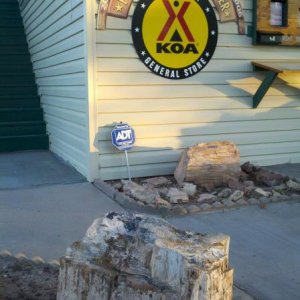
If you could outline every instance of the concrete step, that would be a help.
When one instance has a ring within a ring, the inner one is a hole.
[[[29,122],[5,122],[0,123],[0,137],[5,137],[22,136],[27,135],[25,136],[32,135],[42,135],[46,133],[46,125],[44,121],[31,121]]]
[[[1,108],[3,109],[0,109],[0,123],[5,122],[3,123],[10,122],[16,122],[35,121],[43,121],[43,110],[40,108],[23,108],[5,109]]]
[[[40,135],[34,135],[14,136],[10,136],[0,137],[0,152],[5,152],[18,151],[25,150],[44,149],[48,149],[49,145],[49,140],[47,135],[46,134],[42,134]]]

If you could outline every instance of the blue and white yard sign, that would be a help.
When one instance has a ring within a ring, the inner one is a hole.
[[[133,146],[135,142],[135,133],[133,128],[131,127],[126,123],[118,123],[114,128],[111,133],[112,144],[117,148],[122,151],[126,151],[131,149]]]

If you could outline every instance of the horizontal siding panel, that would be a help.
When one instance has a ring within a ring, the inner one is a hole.
[[[82,86],[85,82],[85,74],[83,73],[76,73],[74,74],[67,74],[55,76],[39,78],[37,80],[37,84],[40,86]]]
[[[33,61],[33,64],[34,70],[37,69],[49,67],[60,64],[85,58],[84,57],[84,46],[80,46],[65,52],[57,54],[53,56],[44,58],[39,60],[40,61]]]
[[[275,109],[259,108],[255,110],[253,109],[220,110],[194,111],[182,111],[154,112],[132,113],[106,114],[101,114],[98,118],[98,126],[112,125],[115,122],[121,121],[130,123],[132,126],[139,125],[148,125],[152,124],[156,125],[161,124],[184,124],[199,123],[199,119],[203,122],[238,121],[252,120],[273,119],[271,120],[282,119],[289,119],[300,118],[300,108],[277,108]]]
[[[145,165],[140,165],[131,167],[131,176],[135,177],[156,176],[173,174],[178,163],[161,163],[157,164],[147,164],[147,174],[145,174]],[[254,164],[258,164],[264,166],[285,163],[288,161],[291,163],[296,163],[300,162],[300,153],[289,153],[287,154],[281,154],[269,156],[249,156],[241,157],[241,163],[249,161],[253,162]],[[127,170],[126,166],[117,166],[119,167],[100,168],[99,173],[100,177],[106,180],[110,180],[120,178],[128,178]]]
[[[51,96],[66,97],[80,99],[85,99],[86,94],[85,87],[81,86],[40,86],[39,89],[39,94],[42,96],[46,95]]]
[[[79,151],[76,148],[69,144],[64,142],[60,137],[52,136],[54,137],[51,137],[52,142],[50,144],[50,150],[55,153],[61,157],[67,162],[68,162],[74,167],[82,174],[87,174],[87,167],[84,161],[86,161],[85,155],[86,154]],[[84,157],[85,159],[82,158]]]
[[[98,72],[143,72],[143,74],[148,70],[140,60],[136,57],[134,58],[98,58],[96,61],[96,68]],[[251,64],[251,60],[230,60],[214,59],[212,64],[212,60],[200,73],[211,72],[252,72],[253,68]],[[140,74],[136,74],[137,78]]]
[[[84,39],[84,34],[85,33],[81,32],[69,37],[64,39],[64,40],[59,42],[53,46],[47,48],[35,54],[31,55],[31,57],[32,61],[36,61],[50,57],[51,57],[57,54],[67,52],[67,51],[72,49],[83,45]]]
[[[189,110],[187,111],[198,110],[204,110],[236,109],[252,108],[252,104],[253,102],[252,97],[227,97],[217,98],[205,98],[201,99],[197,98],[161,99],[143,99],[127,100],[117,99],[101,100],[97,101],[97,111],[99,114],[108,113],[121,113],[145,112],[168,111],[172,110],[176,111]],[[260,108],[299,107],[299,96],[266,96],[260,105]]]
[[[85,104],[85,100],[83,99],[78,99],[62,97],[48,96],[44,96],[43,99],[43,104],[68,110],[73,111],[82,112],[80,113],[85,113],[85,110],[83,109]]]
[[[51,137],[53,136],[58,138],[62,140],[65,143],[69,145],[72,145],[73,148],[77,149],[77,152],[81,152],[82,154],[86,153],[86,148],[87,146],[86,141],[80,138],[79,138],[71,133],[68,132],[63,129],[59,128],[56,126],[52,126],[48,124],[49,130],[51,133]]]
[[[212,97],[233,97],[254,95],[260,83],[248,85],[235,83],[233,86],[225,85],[191,85],[187,87],[184,85],[171,85],[169,80],[165,80],[166,84],[163,86],[154,85],[144,86],[117,86],[103,86],[96,91],[96,99],[141,99],[146,97],[146,95],[151,95],[151,98],[177,98],[190,97],[194,98],[199,97],[199,98]],[[297,89],[290,88],[285,84],[278,84],[273,86],[268,90],[267,95],[274,96],[283,95],[300,95],[299,85],[295,85]]]
[[[51,6],[40,15],[40,19],[29,25],[28,40],[34,44],[39,42],[39,36],[42,32],[46,36],[50,35],[49,31],[52,33],[58,31],[79,18],[83,16],[83,5],[78,6],[74,8],[72,5],[72,1],[67,1],[60,0],[56,1],[53,1]],[[65,3],[62,6],[61,3],[63,2]]]
[[[173,137],[190,136],[215,135],[216,134],[230,134],[256,132],[265,132],[266,134],[271,131],[283,131],[300,130],[300,124],[299,119],[279,119],[275,120],[261,120],[229,122],[221,122],[186,124],[173,124],[167,125],[167,124],[143,126],[135,126],[134,129],[137,138],[141,139]],[[111,132],[114,126],[100,127],[98,133],[98,141],[111,141]]]
[[[85,126],[86,122],[86,115],[83,113],[77,111],[73,111],[69,109],[63,109],[58,107],[52,106],[54,105],[49,105],[45,103],[44,105],[43,103],[43,107],[45,107],[46,114],[48,114],[68,121],[80,125]]]
[[[257,84],[261,82],[265,77],[265,72],[256,72],[258,73],[251,72],[247,73],[231,72],[225,72],[221,71],[217,73],[215,72],[200,72],[194,76],[188,78],[184,80],[184,84],[197,84],[201,85],[205,84],[229,84],[233,83],[240,84]],[[172,80],[168,80],[159,76],[156,76],[145,68],[144,72],[138,75],[133,72],[97,72],[96,79],[97,85],[131,85],[133,81],[137,85],[153,85],[164,84],[173,82]],[[277,79],[275,83],[282,83],[282,80],[289,83],[296,84],[300,84],[300,76],[297,74],[290,75],[281,75],[280,79]]]
[[[76,34],[80,32],[82,32],[82,23],[83,21],[81,17],[80,19],[73,23],[65,27],[61,30],[57,32],[50,34],[42,39],[39,43],[35,44],[30,50],[32,54],[35,54],[62,41],[63,41],[67,38]]]
[[[285,59],[300,59],[300,53],[295,50],[295,48],[291,48],[285,47],[285,51],[282,51],[282,47],[277,48],[269,46],[251,46],[247,47],[246,46],[242,47],[217,47],[213,57],[213,59],[244,59],[255,60],[262,59],[260,60]],[[133,45],[121,44],[96,44],[96,53],[97,57],[118,58],[136,58],[137,56]]]
[[[41,78],[68,74],[83,73],[85,70],[84,60],[82,59],[78,59],[80,60],[68,62],[53,66],[45,68],[35,70],[35,74],[36,78]]]
[[[67,120],[60,118],[56,116],[53,116],[49,114],[47,114],[45,118],[45,120],[49,126],[54,127],[54,126],[61,130],[63,130],[83,140],[84,139],[86,139],[86,130],[84,126],[76,124]]]
[[[263,144],[245,145],[240,145],[239,148],[242,157],[253,156],[286,154],[291,153],[297,153],[300,148],[300,141],[296,142]],[[130,166],[142,165],[147,164],[164,163],[168,162],[173,163],[178,163],[183,149],[177,150],[161,150],[145,152],[129,152],[129,156]],[[115,154],[104,154],[99,157],[100,167],[104,168],[122,166],[126,166],[126,159],[124,153],[117,153]]]
[[[112,30],[108,28],[104,31],[96,31],[96,39],[98,44],[132,44],[131,27],[130,23],[130,27],[125,29],[122,27],[123,30]],[[226,23],[219,25],[219,45],[228,45],[230,41],[235,43],[236,45],[251,44],[251,38],[245,35],[241,36],[236,34],[238,29],[236,24],[232,22]],[[118,22],[124,22],[122,19]]]
[[[117,167],[101,168],[100,167],[99,174],[100,178],[107,180],[119,178],[128,178],[127,168],[122,166]],[[165,164],[160,163],[160,164],[147,165],[147,176],[154,176],[170,174],[174,172],[176,166],[174,163],[168,164],[170,163],[163,163]],[[145,165],[141,166],[137,166],[131,167],[131,176],[134,177],[141,177],[145,176]]]
[[[151,151],[173,149],[181,149],[192,146],[199,143],[216,141],[219,140],[229,140],[235,143],[239,146],[244,145],[260,144],[271,143],[277,143],[278,141],[285,142],[291,142],[300,141],[300,130],[293,130],[287,133],[286,131],[268,132],[267,134],[264,132],[254,132],[246,133],[226,134],[205,135],[195,136],[183,136],[179,138],[175,137],[156,138],[146,139],[137,139],[134,148],[132,148],[131,152]],[[101,149],[101,153],[115,153],[119,151],[114,148],[110,142],[103,142],[99,141],[99,148]]]

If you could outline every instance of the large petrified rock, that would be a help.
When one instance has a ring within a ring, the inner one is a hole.
[[[177,230],[163,219],[141,215],[119,214],[112,212],[102,219],[96,219],[88,230],[81,242],[76,242],[68,249],[65,257],[61,261],[57,300],[68,299],[116,299],[174,300],[193,299],[228,300],[232,298],[233,271],[228,264],[229,237],[224,235],[210,236]]]
[[[182,186],[184,181],[193,182],[199,185],[207,187],[208,189],[228,183],[230,180],[238,178],[241,174],[240,163],[240,153],[235,144],[229,141],[219,141],[215,142],[203,143],[187,148],[182,154],[174,175],[179,185]]]

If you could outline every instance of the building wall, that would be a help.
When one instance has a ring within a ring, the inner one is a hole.
[[[30,53],[39,93],[44,111],[50,140],[50,150],[57,154],[70,163],[85,176],[89,177],[89,126],[86,76],[85,25],[85,4],[83,0],[57,0],[53,1],[43,0],[18,0],[19,2]]]
[[[219,23],[219,42],[214,56],[206,68],[195,76],[185,80],[174,81],[159,77],[150,72],[137,57],[132,44],[130,29],[131,17],[125,20],[108,17],[107,30],[96,32],[96,90],[99,161],[99,176],[105,179],[127,177],[124,155],[112,147],[110,140],[110,132],[114,122],[127,122],[134,127],[137,139],[135,148],[130,151],[129,156],[133,176],[147,176],[173,173],[181,153],[183,149],[198,143],[219,140],[230,140],[236,143],[241,150],[241,161],[250,161],[262,165],[268,165],[289,162],[300,162],[300,78],[299,74],[282,77],[274,83],[257,109],[252,109],[252,97],[261,82],[264,73],[254,72],[251,65],[251,60],[266,59],[300,59],[300,48],[253,46],[250,37],[238,35],[236,23]],[[252,0],[244,0],[244,11],[246,26],[252,24]],[[130,16],[134,13],[132,7]]]

